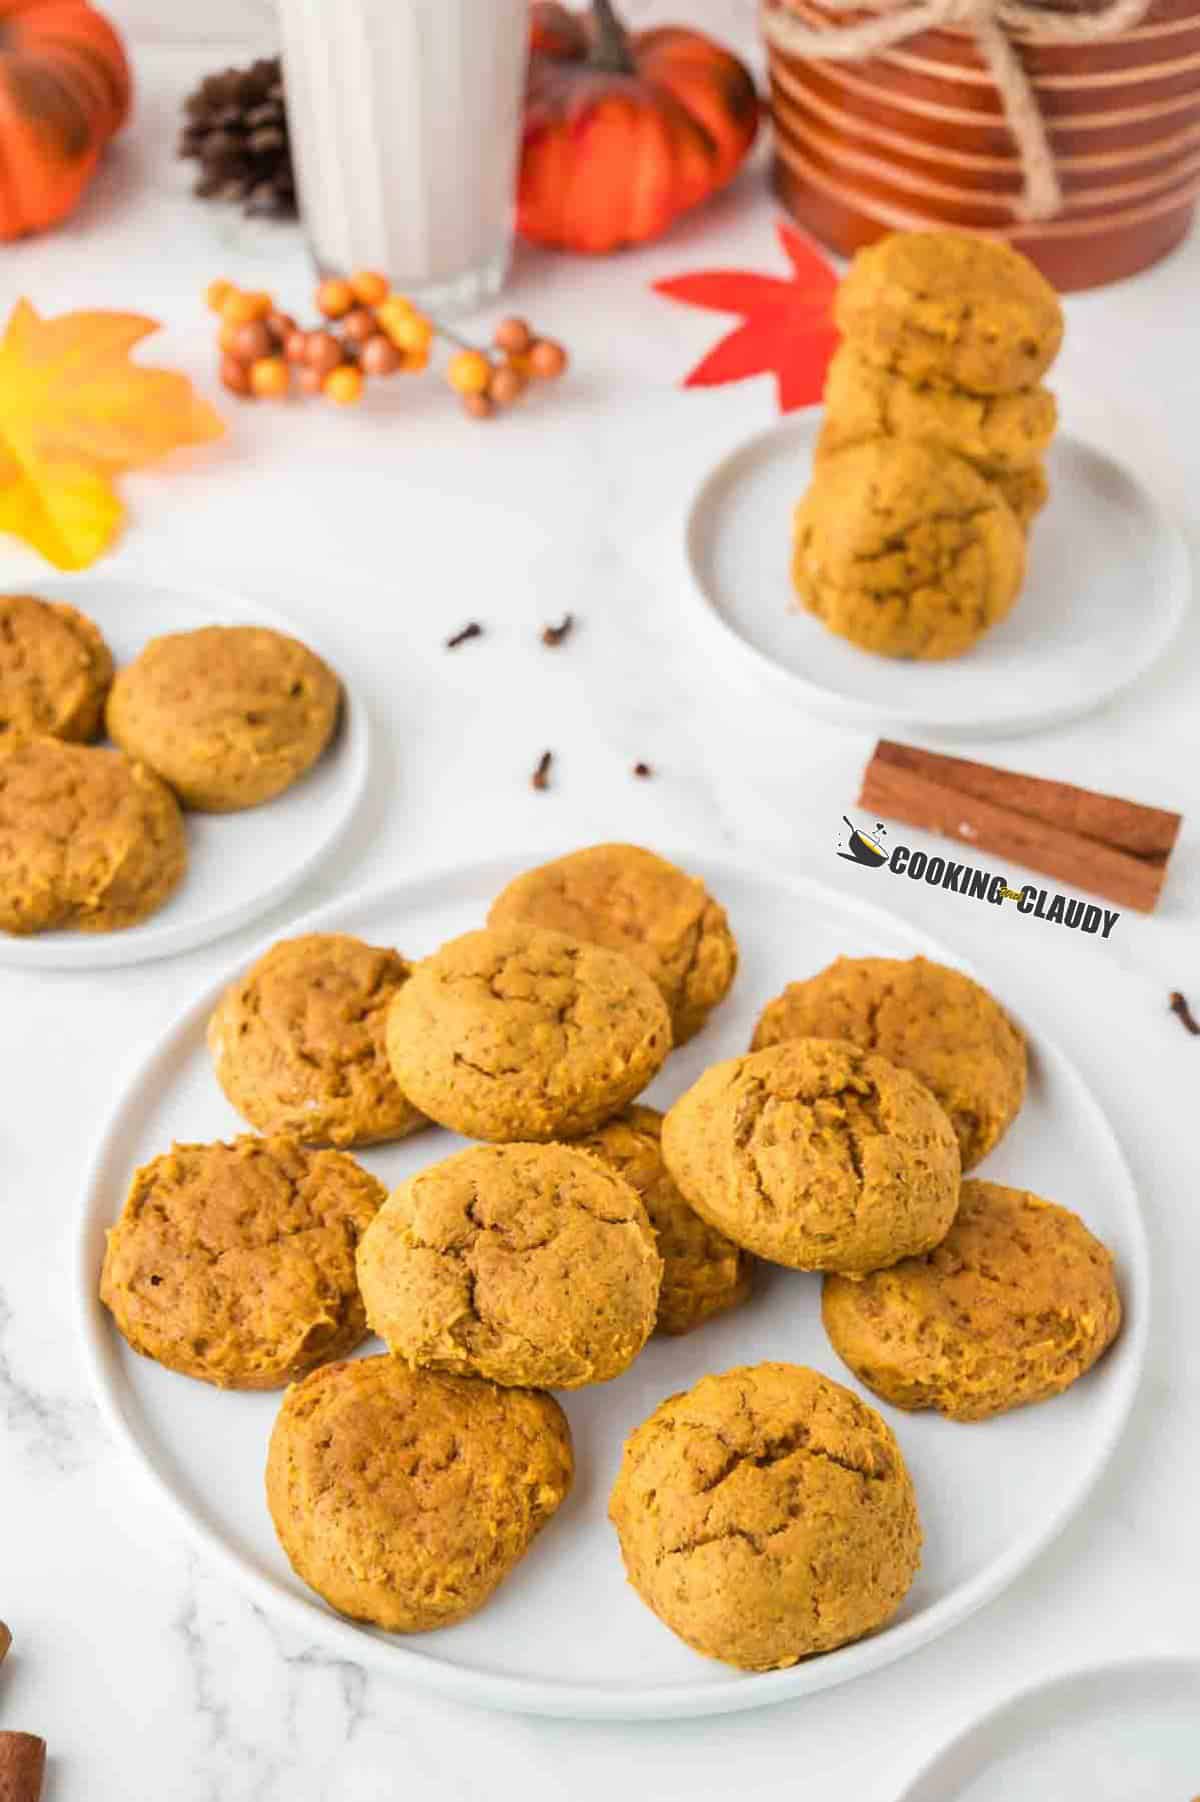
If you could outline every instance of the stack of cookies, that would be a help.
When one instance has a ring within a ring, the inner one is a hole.
[[[938,659],[961,655],[1010,611],[1024,580],[1027,530],[1049,494],[1043,459],[1058,421],[1054,396],[1041,382],[1062,343],[1063,317],[1056,293],[1027,259],[1003,242],[947,232],[895,234],[860,252],[838,291],[835,312],[844,339],[829,368],[815,474],[795,517],[793,577],[801,602],[833,631],[869,651],[897,658]]]

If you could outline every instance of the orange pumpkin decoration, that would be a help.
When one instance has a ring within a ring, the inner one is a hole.
[[[0,0],[0,240],[8,240],[55,225],[73,211],[90,179],[105,143],[127,119],[131,96],[131,77],[120,39],[108,21],[84,0]]]
[[[618,18],[610,0],[593,0],[586,16],[554,3],[538,3],[531,11],[532,43],[518,199],[518,224],[523,236],[537,243],[598,254],[657,237],[683,212],[728,183],[755,141],[760,107],[752,76],[736,57],[700,33],[685,27],[662,27],[631,35]]]

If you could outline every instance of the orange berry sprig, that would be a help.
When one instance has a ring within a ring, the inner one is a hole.
[[[443,374],[471,417],[483,420],[516,403],[533,380],[556,380],[567,367],[567,352],[554,340],[535,337],[526,321],[513,317],[499,323],[489,351],[473,346],[416,308],[377,272],[361,270],[348,278],[326,278],[316,288],[315,303],[322,323],[307,329],[276,307],[269,293],[241,290],[221,279],[208,285],[205,302],[219,318],[220,380],[229,391],[245,398],[281,399],[294,388],[344,406],[360,401],[368,379],[428,369],[434,340],[440,337],[453,347]]]

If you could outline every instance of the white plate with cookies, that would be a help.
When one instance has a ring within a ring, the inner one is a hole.
[[[214,940],[266,912],[297,887],[330,852],[348,826],[364,792],[369,766],[369,731],[364,707],[343,683],[338,721],[332,739],[310,769],[273,798],[235,811],[200,811],[185,805],[181,815],[187,867],[164,901],[133,924],[110,930],[53,929],[24,932],[0,931],[0,967],[88,970],[125,966],[171,956]],[[321,657],[306,631],[272,610],[222,592],[193,591],[172,582],[91,574],[77,577],[50,576],[36,587],[38,599],[68,604],[93,622],[107,643],[118,673],[130,665],[151,639],[215,626],[261,626],[298,640]],[[67,757],[92,762],[92,744],[83,753],[70,749]],[[96,751],[112,749],[102,737]]]
[[[1119,1337],[1092,1369],[1053,1399],[972,1422],[894,1407],[865,1388],[836,1355],[822,1325],[820,1277],[767,1262],[756,1263],[749,1295],[684,1335],[654,1335],[617,1377],[556,1392],[573,1439],[575,1474],[568,1496],[493,1594],[470,1618],[426,1632],[383,1632],[340,1615],[297,1576],[274,1533],[263,1482],[281,1395],[220,1389],[133,1353],[97,1297],[107,1233],[120,1215],[134,1170],[179,1144],[230,1141],[248,1130],[217,1082],[206,1033],[217,1004],[249,967],[250,959],[186,1010],[144,1058],[104,1128],[85,1182],[76,1272],[84,1342],[93,1385],[110,1428],[203,1549],[259,1602],[338,1655],[462,1701],[511,1711],[584,1718],[631,1719],[711,1715],[807,1695],[898,1659],[961,1622],[1015,1579],[1085,1502],[1126,1424],[1143,1364],[1149,1305],[1148,1255],[1133,1181],[1104,1114],[1079,1074],[1034,1020],[1022,1021],[1030,1049],[1028,1089],[1016,1120],[972,1175],[1030,1191],[1076,1210],[1112,1254],[1124,1317]],[[764,1363],[802,1365],[843,1386],[852,1417],[867,1402],[899,1444],[924,1530],[920,1569],[899,1606],[877,1632],[783,1668],[748,1672],[700,1655],[651,1612],[626,1579],[608,1505],[627,1437],[666,1400],[712,1374]],[[700,1030],[669,1057],[641,1100],[667,1109],[715,1063],[745,1054],[762,1008],[790,982],[814,974],[841,956],[959,961],[908,925],[808,879],[791,879],[707,857],[682,858],[724,908],[741,952],[733,989]],[[460,867],[343,899],[296,923],[287,934],[339,932],[419,960],[483,924],[496,897],[533,859]],[[366,1145],[352,1154],[390,1189],[463,1149],[463,1139],[432,1126],[394,1143]],[[211,1040],[221,1057],[234,1014],[227,1009]],[[435,1029],[407,1039],[415,1059],[438,1037]],[[378,1358],[383,1344],[369,1339],[358,1354]],[[364,1470],[378,1448],[362,1448]]]
[[[1167,651],[1185,617],[1190,595],[1190,565],[1182,536],[1135,472],[1103,451],[1063,431],[1045,456],[1051,497],[1030,528],[1026,580],[1010,613],[965,654],[936,662],[878,656],[835,635],[798,605],[790,574],[793,511],[809,485],[824,410],[812,407],[755,436],[716,463],[688,505],[683,530],[687,616],[713,662],[744,690],[856,727],[925,729],[965,738],[1024,735],[1093,712],[1147,674]]]

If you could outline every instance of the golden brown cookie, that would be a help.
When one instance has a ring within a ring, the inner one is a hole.
[[[945,1240],[932,1251],[856,1282],[827,1277],[823,1295],[823,1321],[835,1351],[862,1382],[892,1405],[911,1410],[934,1409],[955,1420],[978,1420],[1059,1394],[1089,1370],[1117,1337],[1122,1312],[1110,1253],[1074,1213],[1029,1193],[977,1179],[964,1182],[958,1214]]]
[[[913,1486],[898,1444],[881,1416],[847,1389],[806,1367],[771,1362],[704,1377],[691,1390],[667,1399],[628,1439],[609,1506],[630,1583],[659,1618],[697,1652],[749,1671],[781,1668],[875,1632],[899,1609],[919,1566],[922,1536]]]
[[[513,925],[474,931],[452,941],[419,965],[390,1005],[386,1029],[389,1060],[402,1092],[431,1119],[468,1137],[497,1141],[570,1139],[595,1129],[637,1096],[658,1071],[672,1046],[668,1010],[655,983],[624,955],[549,930]]]
[[[1027,532],[1038,514],[1042,511],[1050,497],[1050,486],[1044,466],[1039,462],[1024,468],[996,473],[990,478],[1011,509],[1023,531]]]
[[[823,456],[878,437],[912,440],[956,453],[989,474],[1022,470],[1038,463],[1050,443],[1057,425],[1057,406],[1053,393],[1039,385],[995,396],[976,395],[957,388],[915,384],[868,362],[849,341],[842,343],[828,367],[824,395],[824,417],[817,453]]]
[[[793,582],[802,604],[833,632],[878,655],[931,661],[962,655],[1011,611],[1025,572],[1025,539],[1019,523],[996,486],[960,457],[914,442],[885,437],[821,458],[794,518]]]
[[[20,935],[61,928],[100,932],[132,927],[159,910],[182,879],[188,858],[183,820],[173,794],[151,771],[116,751],[75,745],[47,737],[20,741],[0,760],[0,930]]]
[[[792,983],[762,1010],[750,1046],[755,1051],[793,1038],[844,1039],[913,1073],[939,1101],[958,1137],[963,1171],[973,1168],[996,1146],[1018,1113],[1025,1095],[1028,1057],[1023,1036],[986,989],[961,972],[917,956],[910,960],[842,957],[809,979]]]
[[[944,231],[891,234],[858,252],[837,291],[834,320],[864,359],[913,383],[938,383],[981,395],[1002,394],[1037,384],[1060,350],[1065,322],[1056,292],[1026,257],[1001,240]]]
[[[737,949],[723,908],[709,895],[703,883],[654,853],[630,844],[602,844],[574,852],[517,876],[498,896],[487,917],[490,927],[522,922],[555,930],[626,955],[657,983],[670,1010],[674,1043],[680,1046],[702,1027],[710,1012],[727,994],[737,969]]]
[[[937,1101],[912,1073],[843,1041],[808,1038],[788,1042],[713,1066],[669,1110],[663,1124],[663,1153],[669,1171],[686,1199],[702,1216],[745,1248],[771,1261],[794,1268],[857,1274],[877,1269],[929,1248],[945,1237],[957,1205],[961,1165],[954,1131]]]
[[[730,1239],[699,1216],[682,1197],[663,1163],[661,1144],[662,1114],[651,1108],[635,1104],[577,1144],[598,1156],[634,1188],[645,1206],[664,1266],[655,1327],[660,1334],[677,1335],[689,1332],[716,1315],[740,1304],[750,1295],[753,1259]]]
[[[337,723],[341,685],[329,667],[301,642],[269,628],[214,626],[154,638],[114,680],[106,713],[109,734],[116,744],[154,769],[171,785],[185,806],[200,811],[223,812],[252,807],[276,797],[310,769],[328,745]]]
[[[358,1247],[358,1277],[370,1324],[409,1365],[485,1377],[505,1385],[572,1388],[617,1377],[634,1360],[654,1328],[662,1267],[649,1221],[635,1189],[597,1159],[564,1145],[509,1144],[474,1147],[417,1173],[392,1194]]]
[[[310,1150],[286,1135],[261,1138],[249,1134],[229,1143],[177,1145],[136,1172],[119,1221],[109,1232],[100,1296],[133,1349],[183,1374],[226,1388],[266,1389],[279,1387],[330,1358],[344,1356],[365,1338],[368,1326],[355,1275],[355,1247],[387,1195],[382,1185],[344,1152]]]
[[[362,1145],[406,1137],[427,1122],[402,1094],[388,1064],[384,1035],[387,1007],[411,974],[409,964],[394,950],[374,947],[346,934],[311,934],[278,942],[226,990],[209,1022],[207,1038],[217,1078],[229,1101],[248,1122],[263,1132],[291,1132],[308,1144]]]
[[[558,1404],[547,1394],[497,1387],[480,1379],[411,1370],[397,1359],[383,1356],[324,1366],[287,1392],[272,1433],[266,1473],[267,1504],[282,1546],[298,1576],[342,1614],[398,1633],[422,1632],[454,1624],[478,1610],[516,1566],[572,1487],[573,1461],[569,1426]]]
[[[46,736],[84,743],[97,737],[114,668],[111,653],[98,628],[88,617],[67,603],[51,602],[28,595],[0,595],[0,735]]]

